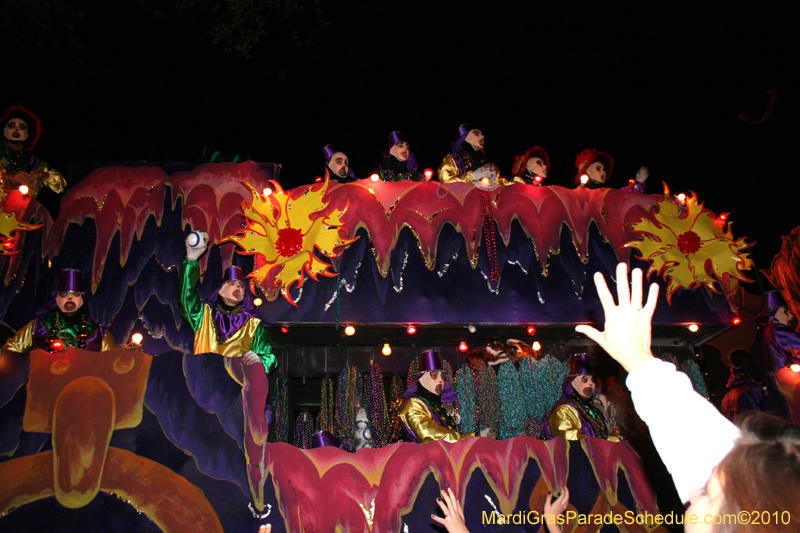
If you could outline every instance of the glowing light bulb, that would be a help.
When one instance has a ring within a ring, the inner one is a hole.
[[[532,347],[534,351],[540,351],[541,349],[541,344],[537,341],[533,343]]]
[[[253,300],[253,304],[258,307],[259,306],[263,304],[263,300],[260,298],[258,297]]]
[[[370,180],[374,182],[380,181],[379,180],[380,178],[378,174],[377,173],[370,175]]]
[[[469,349],[469,347],[467,343],[463,341],[462,340],[459,344],[458,348],[460,352],[467,352]]]
[[[417,328],[413,325],[409,325],[407,328],[407,334],[410,335],[415,335],[417,331]]]
[[[469,332],[469,333],[474,334],[477,330],[477,328],[473,325],[469,325],[467,328]]]
[[[483,178],[479,181],[485,186],[491,185],[490,184],[491,182],[489,178]]]
[[[719,219],[723,221],[727,220],[728,216],[727,213],[722,213],[719,217]]]
[[[425,178],[429,180],[433,177],[433,171],[431,168],[427,168],[426,170],[425,168],[424,174]]]
[[[740,317],[738,316],[737,316],[732,319],[732,323],[735,327],[736,326],[740,325],[742,321]]]
[[[264,196],[268,196],[272,194],[272,189],[268,187],[265,187],[262,192]]]
[[[143,340],[143,335],[140,333],[134,333],[131,337],[131,341],[133,344],[140,345]]]
[[[534,177],[534,181],[535,183],[539,183],[543,180],[542,176],[537,175]]]
[[[589,180],[589,176],[586,174],[585,174],[580,177],[580,181],[582,185],[586,185],[587,184]]]
[[[692,332],[695,333],[695,332],[699,331],[699,326],[696,324],[689,324],[687,327],[691,333]]]
[[[796,373],[800,373],[800,364],[794,363],[789,366],[790,370]]]
[[[534,336],[536,332],[536,328],[533,326],[528,326],[526,330],[528,336]]]
[[[62,340],[60,339],[56,339],[51,342],[51,352],[60,351],[64,349],[64,344]]]
[[[316,176],[315,181],[316,182],[321,182],[323,181],[321,176]]]
[[[283,325],[280,329],[281,334],[286,335],[289,333],[289,328],[287,325]]]
[[[346,336],[352,336],[355,334],[356,330],[353,326],[350,325],[345,327],[344,331]]]
[[[389,356],[393,353],[391,347],[389,343],[385,343],[383,346],[382,350],[382,354],[385,356]]]
[[[20,185],[20,187],[18,189],[20,193],[24,195],[28,194],[29,190],[28,186],[26,185]]]
[[[681,202],[685,202],[686,198],[686,196],[684,193],[680,193],[677,195],[677,199]]]

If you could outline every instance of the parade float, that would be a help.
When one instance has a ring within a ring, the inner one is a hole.
[[[75,165],[79,180],[62,197],[58,218],[15,189],[3,190],[1,315],[11,334],[23,326],[53,294],[62,268],[81,270],[93,318],[107,325],[123,349],[88,355],[77,349],[37,351],[0,384],[0,530],[35,531],[42,524],[59,524],[60,531],[250,531],[269,521],[275,531],[432,531],[437,490],[450,486],[464,503],[470,530],[537,531],[533,512],[541,512],[546,495],[568,485],[571,510],[584,514],[652,515],[662,510],[638,454],[628,445],[593,438],[575,441],[537,439],[536,424],[559,396],[567,358],[576,353],[595,353],[601,373],[616,374],[618,368],[591,343],[573,332],[575,323],[598,323],[603,315],[590,277],[598,271],[611,280],[619,260],[644,269],[663,289],[654,319],[653,352],[678,363],[703,388],[695,347],[738,324],[737,295],[750,261],[745,240],[734,238],[725,214],[711,213],[694,194],[633,194],[608,188],[513,185],[497,188],[461,183],[362,180],[345,184],[323,181],[287,190],[280,187],[279,165],[248,163]],[[242,391],[218,357],[192,355],[193,334],[179,313],[178,277],[187,234],[206,231],[213,246],[200,260],[202,297],[219,287],[225,266],[242,265],[262,320],[268,324],[280,366],[270,377],[270,404],[276,423],[259,459],[244,454]],[[394,404],[419,351],[435,346],[443,353],[470,432],[491,423],[506,425],[501,440],[473,439],[458,443],[391,443]],[[476,405],[479,379],[469,372],[465,354],[491,338],[521,340],[530,352],[499,370],[495,405]],[[360,405],[367,415],[375,446],[357,451],[352,432]],[[314,429],[328,429],[344,440],[342,448],[306,449]],[[650,531],[665,527],[633,519],[624,531]],[[246,472],[251,462],[260,468],[261,486],[256,488]],[[575,530],[599,529],[584,523]]]

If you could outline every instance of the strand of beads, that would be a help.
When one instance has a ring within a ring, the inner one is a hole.
[[[357,406],[357,402],[361,395],[361,377],[356,367],[352,366],[347,366],[340,371],[337,392],[337,407],[335,416],[337,437],[342,444],[342,448],[352,452],[355,451],[355,445],[354,430],[356,422]]]
[[[275,415],[275,442],[281,442],[288,443],[288,405],[288,381],[286,377],[282,375],[276,379],[275,394],[273,402],[273,407]]]
[[[310,449],[312,445],[312,436],[315,430],[314,425],[314,420],[311,414],[307,411],[303,411],[296,419],[294,427],[294,443],[296,447],[303,449]]]
[[[481,407],[481,413],[482,419],[480,422],[479,430],[490,428],[497,428],[498,424],[501,420],[501,409],[499,396],[497,376],[491,367],[483,367],[477,373],[477,379],[479,403]]]
[[[320,430],[326,430],[333,433],[335,429],[335,417],[334,419],[335,407],[333,389],[333,381],[327,377],[322,380],[321,387],[321,405],[317,420],[317,428]]]
[[[528,417],[527,409],[518,371],[512,361],[507,361],[499,364],[498,376],[499,394],[502,412],[502,423],[499,428],[499,438],[503,440],[522,435],[525,429],[525,424]]]
[[[420,354],[416,353],[413,358],[409,366],[407,377],[407,383],[410,385],[413,381],[418,373],[419,359],[419,355]]]
[[[490,263],[490,276],[492,281],[496,281],[500,278],[497,250],[496,234],[491,196],[488,190],[479,190],[480,200],[483,222],[483,233],[487,246],[486,252]]]
[[[363,401],[365,410],[369,421],[372,434],[372,443],[375,448],[380,448],[387,444],[388,415],[382,374],[379,365],[373,363],[365,374],[363,381]]]
[[[455,383],[455,387],[461,419],[461,433],[472,433],[477,431],[476,404],[475,382],[473,374],[471,370],[465,362],[456,374]]]
[[[401,428],[399,414],[401,408],[404,402],[403,393],[405,389],[402,382],[402,378],[396,374],[392,377],[390,388],[390,392],[388,409],[389,423],[389,427],[387,431],[387,444],[398,442],[401,438]]]

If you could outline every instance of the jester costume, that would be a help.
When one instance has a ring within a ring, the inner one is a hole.
[[[81,305],[72,315],[68,315],[59,310],[55,297],[35,314],[36,318],[23,327],[11,338],[6,341],[3,349],[19,353],[26,353],[36,348],[50,352],[53,340],[61,340],[64,348],[75,347],[93,351],[107,351],[117,347],[113,337],[106,326],[99,324],[92,319],[85,304]],[[80,270],[63,270],[58,292],[70,292],[83,293]]]
[[[242,400],[244,415],[244,449],[248,470],[248,479],[255,506],[259,511],[263,510],[263,486],[266,474],[262,463],[263,453],[269,435],[266,405],[269,388],[268,374],[278,366],[267,331],[261,320],[255,316],[255,309],[246,290],[244,300],[234,307],[227,306],[216,290],[208,303],[202,303],[196,290],[199,277],[199,261],[186,259],[183,264],[180,283],[180,302],[181,314],[195,333],[194,353],[198,355],[212,353],[222,355],[227,372],[242,388]],[[223,283],[232,280],[244,281],[240,267],[232,266],[226,269]],[[244,364],[242,354],[251,350],[259,356],[261,364]]]
[[[456,400],[455,394],[449,382],[445,379],[441,396],[436,394],[419,385],[419,380],[426,372],[435,371],[440,371],[443,365],[440,353],[433,351],[426,351],[420,356],[419,371],[404,395],[406,401],[403,405],[400,412],[402,438],[404,442],[426,443],[441,440],[449,442],[456,442],[474,437],[476,433],[462,434],[454,429],[455,424],[452,418],[447,412],[442,402],[450,403]]]

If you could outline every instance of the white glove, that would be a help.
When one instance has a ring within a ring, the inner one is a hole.
[[[635,178],[636,177],[637,182],[642,182],[646,181],[649,176],[649,172],[647,168],[643,166],[637,171]]]
[[[257,363],[261,362],[259,355],[252,351],[253,350],[248,350],[242,354],[243,359],[245,364],[251,365]]]
[[[473,181],[479,181],[485,178],[487,178],[493,181],[495,177],[496,173],[496,168],[492,166],[488,165],[484,165],[484,166],[472,171]]]
[[[480,431],[480,436],[494,439],[495,437],[495,432],[493,428],[486,428]]]
[[[195,261],[199,259],[207,249],[209,239],[208,234],[202,231],[196,231],[191,233],[187,236],[185,241],[186,247],[186,258]]]

